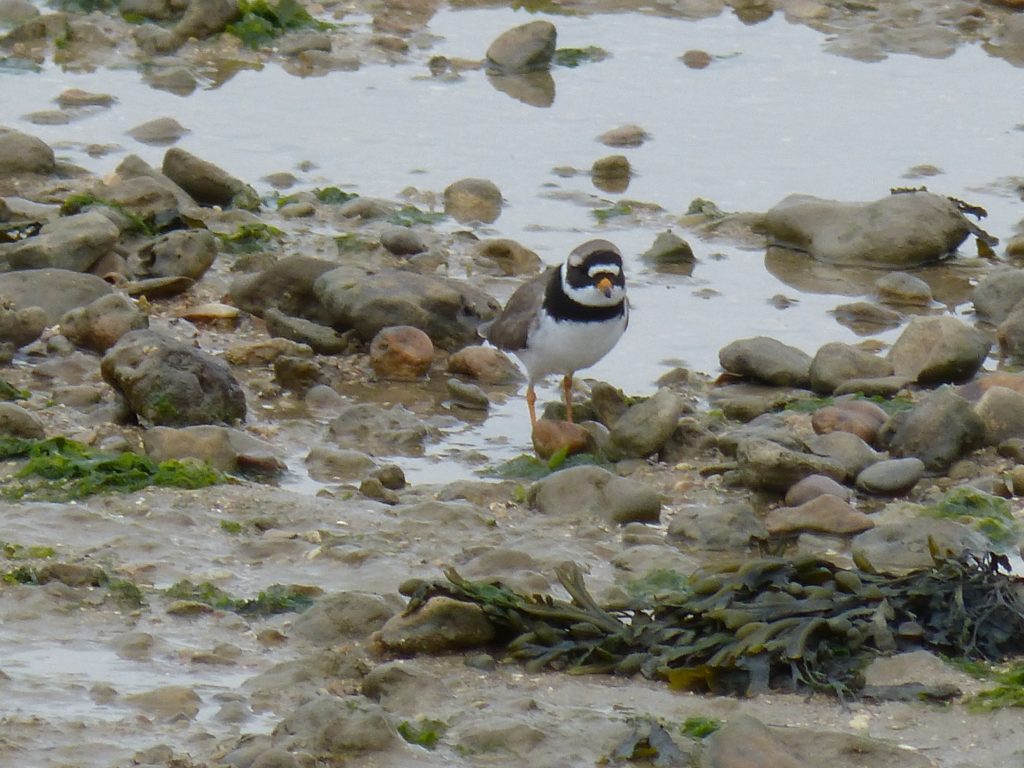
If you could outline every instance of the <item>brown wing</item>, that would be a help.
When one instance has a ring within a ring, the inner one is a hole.
[[[487,328],[485,338],[501,350],[513,351],[525,348],[530,329],[543,302],[546,287],[557,267],[549,267],[547,270],[521,286],[513,293],[499,317]]]

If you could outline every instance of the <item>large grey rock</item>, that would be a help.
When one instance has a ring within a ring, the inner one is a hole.
[[[909,492],[923,476],[925,471],[925,463],[916,457],[884,460],[875,463],[867,467],[856,476],[856,485],[859,490],[872,494],[894,496]]]
[[[158,462],[171,459],[193,458],[201,460],[219,470],[227,472],[252,471],[265,475],[278,474],[287,469],[282,451],[276,446],[240,430],[217,425],[197,425],[179,428],[157,426],[146,430],[142,435],[147,456]]]
[[[41,439],[45,436],[45,426],[39,417],[17,404],[8,402],[0,402],[0,434],[26,438]]]
[[[316,754],[348,760],[352,754],[375,752],[401,746],[401,742],[382,707],[361,697],[342,698],[335,696],[322,695],[302,705],[278,723],[273,732],[274,745],[291,750],[304,750]]]
[[[97,299],[86,306],[71,310],[62,317],[60,322],[61,332],[76,345],[100,353],[104,353],[129,331],[149,328],[149,317],[137,307],[133,301],[120,293],[111,293]]]
[[[1002,323],[1014,308],[1024,297],[1024,270],[1003,268],[994,270],[983,277],[974,288],[972,297],[976,313],[982,318],[995,325]]]
[[[217,238],[206,229],[199,230],[174,230],[146,243],[137,253],[130,263],[137,278],[163,277],[185,277],[198,281],[214,262],[218,253]]]
[[[557,30],[550,21],[537,20],[506,30],[491,43],[486,54],[488,66],[504,73],[522,73],[549,67],[556,48]]]
[[[667,534],[670,540],[684,542],[700,550],[729,550],[746,548],[755,542],[767,539],[767,533],[763,523],[750,504],[744,501],[739,501],[713,505],[680,508],[669,523]]]
[[[886,458],[886,454],[878,452],[859,436],[851,432],[843,430],[838,430],[811,437],[806,440],[806,448],[817,455],[829,458],[844,467],[849,477],[855,477],[866,467]]]
[[[878,357],[855,346],[837,342],[831,342],[820,347],[810,364],[810,386],[816,393],[831,394],[841,385],[853,379],[886,377],[893,374],[893,365],[883,358]]]
[[[501,307],[494,298],[464,282],[387,268],[371,274],[355,268],[340,267],[320,276],[314,283],[314,293],[330,316],[329,324],[339,330],[351,328],[365,341],[371,341],[382,328],[398,325],[413,326],[427,333],[434,345],[442,349],[453,350],[477,340],[477,327],[481,321],[494,317]]]
[[[228,294],[234,304],[244,311],[262,317],[267,309],[273,308],[288,316],[299,317],[325,325],[330,325],[330,315],[320,302],[314,287],[319,277],[337,268],[337,263],[305,256],[291,256],[282,259],[258,274],[240,276],[229,285]]]
[[[893,366],[896,375],[911,378],[922,384],[932,384],[964,381],[972,377],[980,368],[988,354],[992,343],[979,331],[952,316],[918,316],[913,318],[890,349],[887,356]]]
[[[768,337],[755,337],[731,342],[719,351],[719,362],[724,369],[731,373],[775,386],[788,386],[806,388],[810,383],[811,356],[801,350]]]
[[[747,487],[785,493],[794,484],[810,475],[822,474],[841,482],[846,478],[846,470],[842,465],[832,459],[787,449],[771,441],[752,438],[739,441],[737,446],[736,457],[741,479]]]
[[[346,591],[320,597],[312,606],[297,617],[292,625],[290,634],[311,643],[331,647],[346,641],[366,639],[370,634],[380,628],[393,616],[403,609],[402,601],[396,596],[392,599],[382,595],[365,592]]]
[[[253,210],[259,208],[259,197],[252,188],[214,164],[174,146],[165,153],[162,169],[165,175],[184,190],[201,205],[226,207],[231,206]]]
[[[617,476],[600,467],[592,466],[579,466],[559,471],[532,485],[528,492],[528,504],[544,514],[577,519],[582,515],[603,519],[609,522],[622,524],[630,522],[658,522],[662,503],[659,495],[649,486],[634,480]]]
[[[858,561],[865,560],[876,570],[889,573],[902,573],[934,565],[930,546],[935,545],[940,551],[951,551],[958,554],[965,550],[980,552],[988,549],[988,542],[982,535],[961,523],[950,520],[920,517],[907,521],[880,525],[857,536],[851,543],[852,554]]]
[[[973,232],[973,225],[950,199],[927,192],[897,193],[873,202],[841,202],[804,195],[790,195],[764,214],[759,224],[772,244],[807,252],[822,261],[836,264],[899,268],[904,269],[937,261],[953,252]]]
[[[642,458],[658,452],[674,432],[685,409],[685,401],[676,393],[671,390],[663,388],[650,398],[633,406],[616,420],[610,431],[609,440],[606,451],[613,460],[631,457]]]
[[[102,377],[124,396],[132,410],[141,421],[154,425],[177,426],[234,422],[245,418],[246,406],[243,390],[225,363],[200,350],[153,331],[140,330],[127,333],[104,357],[101,364]]]
[[[996,336],[999,347],[1000,354],[1015,361],[1024,360],[1024,303],[1019,302],[997,326]]]
[[[102,296],[112,293],[113,288],[98,276],[61,269],[32,269],[0,274],[0,296],[14,308],[39,307],[45,312],[47,325],[57,324],[65,313],[78,307],[86,306]]]
[[[413,612],[394,615],[382,626],[377,639],[386,647],[403,653],[439,653],[485,645],[495,638],[495,629],[480,606],[443,596],[432,598]]]
[[[103,199],[136,216],[149,223],[164,224],[171,221],[177,216],[179,203],[174,191],[153,177],[142,175],[128,178],[117,178],[100,190],[99,195]],[[125,228],[133,223],[126,222]]]
[[[0,175],[18,174],[22,173],[49,174],[53,172],[55,167],[54,151],[45,142],[34,136],[10,129],[0,129]]]
[[[236,0],[189,0],[185,13],[173,29],[173,34],[180,45],[192,37],[201,40],[224,31],[227,25],[238,19],[241,14]]]
[[[41,307],[35,306],[22,307],[6,306],[0,302],[0,343],[7,343],[18,349],[38,339],[48,325],[47,313]]]
[[[492,182],[486,179],[472,178],[464,178],[450,184],[444,191],[444,211],[462,224],[483,223],[493,223],[500,215],[503,201],[500,189]]]
[[[64,269],[77,272],[86,272],[98,261],[112,251],[120,235],[118,227],[105,215],[95,210],[60,218],[44,225],[37,236],[29,238],[0,251],[0,271],[40,269],[47,268]]]
[[[422,453],[425,441],[432,435],[432,430],[421,417],[399,405],[387,408],[369,402],[346,405],[339,410],[329,426],[329,437],[341,447],[357,449],[373,455],[418,455]]]
[[[927,396],[912,409],[895,414],[883,428],[880,439],[887,443],[892,456],[905,457],[915,456],[923,461],[929,470],[942,471],[964,453],[980,444],[984,436],[984,424],[969,402],[954,392],[952,388],[944,386]]]
[[[1024,394],[1006,387],[994,386],[986,390],[974,408],[984,427],[984,442],[989,445],[998,445],[1007,439],[1024,438]]]

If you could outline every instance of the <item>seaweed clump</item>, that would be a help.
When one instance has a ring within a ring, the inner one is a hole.
[[[26,459],[26,463],[12,476],[0,480],[0,495],[9,500],[29,498],[51,501],[69,501],[104,492],[133,492],[151,485],[196,489],[227,481],[226,476],[203,462],[175,460],[156,462],[149,458],[132,452],[115,453],[100,451],[65,437],[43,439],[0,438],[0,459]]]
[[[467,581],[452,568],[445,571],[449,584],[421,584],[410,600],[410,612],[436,593],[477,604],[497,629],[511,657],[523,661],[531,672],[546,668],[575,673],[639,674],[667,682],[676,689],[725,694],[754,694],[771,689],[830,691],[846,697],[862,687],[860,668],[880,653],[924,647],[955,657],[996,660],[1024,652],[1024,591],[1020,580],[1010,574],[1007,558],[993,553],[952,555],[934,551],[932,567],[897,577],[839,567],[819,557],[765,558],[704,569],[691,575],[686,588],[638,596],[627,606],[601,608],[586,589],[580,568],[568,562],[555,571],[572,601],[521,595],[500,585]]]

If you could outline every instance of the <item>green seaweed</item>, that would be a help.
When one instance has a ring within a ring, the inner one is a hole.
[[[1010,545],[1018,539],[1020,531],[1012,512],[1009,501],[969,486],[960,486],[950,490],[938,503],[925,508],[925,512],[933,517],[957,520],[973,527],[987,537],[994,545]]]
[[[258,49],[269,45],[279,36],[287,31],[300,29],[328,30],[334,28],[331,24],[314,18],[297,0],[280,0],[276,3],[271,3],[266,0],[239,0],[239,20],[227,26],[226,31],[237,37],[249,48]]]
[[[220,522],[220,528],[226,533],[233,535],[239,535],[244,531],[244,527],[241,522],[232,520],[222,519]]]
[[[607,466],[607,462],[603,458],[591,453],[581,453],[568,456],[561,455],[557,453],[546,461],[530,454],[522,454],[495,467],[491,467],[481,470],[480,474],[506,479],[539,480],[560,469],[577,466],[590,465]]]
[[[1024,663],[1017,662],[1005,670],[993,671],[993,677],[997,683],[995,687],[981,691],[965,700],[965,704],[970,711],[982,712],[1011,707],[1016,708],[1024,707]]]
[[[329,204],[339,205],[350,201],[359,197],[358,193],[347,192],[335,186],[314,189],[314,196],[320,201]]]
[[[656,598],[660,594],[686,594],[689,590],[689,578],[677,571],[666,569],[655,569],[645,573],[642,577],[628,581],[624,586],[625,590],[633,600],[639,603],[648,603]]]
[[[42,545],[31,545],[27,546],[9,542],[0,542],[0,551],[7,560],[46,559],[52,558],[56,555],[56,551],[52,546]]]
[[[62,203],[60,211],[62,216],[73,215],[92,207],[105,207],[115,211],[126,218],[129,222],[128,231],[151,237],[159,233],[160,228],[155,220],[149,220],[130,210],[121,204],[103,199],[87,193],[69,195]]]
[[[701,716],[695,716],[687,718],[681,725],[680,732],[692,739],[699,740],[704,738],[718,730],[722,725],[721,721],[713,717]]]
[[[441,738],[447,730],[447,724],[441,720],[425,719],[417,722],[401,721],[397,727],[397,731],[406,742],[431,750],[435,749]]]
[[[628,203],[623,202],[619,202],[607,208],[597,208],[590,211],[598,222],[604,223],[613,218],[630,215],[634,213],[634,207]]]
[[[104,585],[112,597],[120,604],[127,607],[138,608],[146,604],[145,596],[141,588],[133,582],[125,579],[113,578],[108,578]]]
[[[29,399],[31,393],[26,390],[22,390],[15,387],[5,380],[0,380],[0,400],[8,401],[23,400]]]
[[[229,611],[244,615],[252,615],[265,616],[289,612],[302,612],[312,604],[313,600],[311,589],[302,586],[274,584],[262,591],[254,598],[236,598],[207,581],[196,584],[188,580],[181,580],[170,587],[164,592],[168,597],[202,603],[219,610]]]
[[[570,68],[575,68],[582,64],[587,63],[599,62],[607,58],[608,54],[604,49],[596,46],[589,46],[584,48],[562,48],[555,51],[553,58],[553,63],[559,66]]]
[[[377,244],[366,239],[355,233],[345,233],[335,236],[335,242],[339,253],[350,253],[360,251],[370,251],[377,247]]]
[[[411,227],[417,224],[433,225],[445,219],[447,214],[440,212],[431,212],[423,211],[415,206],[409,205],[405,205],[388,217],[388,222],[399,226]]]
[[[266,250],[274,243],[284,237],[284,231],[262,222],[242,223],[233,233],[217,234],[224,250],[232,254],[251,253]]]
[[[690,203],[686,212],[687,215],[700,215],[713,220],[724,218],[727,215],[712,201],[699,197],[693,199]]]
[[[114,453],[100,451],[64,437],[56,437],[43,440],[12,438],[0,438],[0,459],[25,459],[26,463],[14,476],[3,481],[0,493],[9,500],[28,498],[56,501],[66,501],[106,492],[133,492],[152,485],[192,489],[210,486],[225,481],[226,477],[208,465],[195,461],[168,460],[158,463],[147,457],[130,452]]]

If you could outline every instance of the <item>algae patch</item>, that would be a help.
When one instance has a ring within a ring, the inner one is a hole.
[[[147,457],[130,452],[114,453],[100,451],[64,437],[55,437],[43,440],[8,438],[0,439],[0,459],[23,459],[27,462],[16,472],[0,481],[0,494],[8,500],[33,499],[52,501],[69,501],[104,492],[133,492],[152,485],[190,489],[202,488],[227,481],[227,476],[204,463],[190,460],[169,460],[158,463]]]

